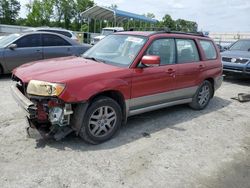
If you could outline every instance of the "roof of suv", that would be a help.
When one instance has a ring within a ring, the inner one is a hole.
[[[148,37],[153,35],[162,34],[177,35],[186,36],[203,37],[210,38],[202,33],[196,32],[198,33],[190,33],[174,31],[172,32],[171,30],[170,32],[166,31],[125,31],[123,32],[118,32],[114,34],[122,34],[133,35],[144,36]]]

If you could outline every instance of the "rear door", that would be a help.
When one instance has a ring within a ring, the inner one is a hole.
[[[175,78],[176,67],[175,60],[175,44],[174,39],[169,39],[158,39],[154,40],[144,55],[155,55],[160,56],[161,60],[160,66],[150,66],[142,68],[135,68],[132,79],[131,100],[130,105],[130,109],[133,110],[149,106],[158,104],[162,102],[168,102],[176,96],[170,92],[175,89],[176,85]]]
[[[14,49],[12,49],[6,48],[4,51],[4,61],[6,66],[9,71],[11,71],[15,68],[23,64],[34,61],[39,60],[41,60],[43,57],[41,42],[41,35],[39,34],[30,34],[22,37],[14,42],[12,43],[17,45],[18,46]]]
[[[176,40],[177,56],[178,72],[176,72],[176,75],[177,89],[183,89],[185,88],[188,92],[186,93],[186,97],[190,97],[190,95],[195,93],[197,87],[201,82],[204,76],[203,75],[205,71],[205,66],[204,62],[201,61],[201,57],[197,47],[196,41],[191,39],[181,38],[177,39]]]
[[[54,58],[59,57],[69,56],[73,54],[72,50],[72,46],[68,41],[57,35],[49,34],[42,34],[43,49],[44,55],[44,59]]]
[[[205,40],[199,40],[199,44],[201,49],[202,49],[204,58],[204,64],[206,67],[206,74],[209,75],[211,76],[209,77],[216,77],[221,75],[222,73],[222,66],[221,59],[217,57],[220,55],[218,54],[214,44],[211,40],[207,40],[203,39]]]

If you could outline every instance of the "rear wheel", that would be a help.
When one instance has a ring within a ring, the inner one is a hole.
[[[189,104],[191,108],[198,110],[201,110],[205,108],[209,103],[212,96],[213,91],[212,86],[212,84],[208,81],[207,80],[203,82],[203,83],[198,89],[191,103]]]
[[[98,144],[108,140],[112,138],[119,129],[121,125],[122,121],[122,114],[121,109],[118,103],[112,99],[108,97],[98,97],[97,99],[93,101],[93,102],[87,110],[87,111],[83,120],[82,128],[81,129],[79,133],[80,136],[86,141],[93,144]]]

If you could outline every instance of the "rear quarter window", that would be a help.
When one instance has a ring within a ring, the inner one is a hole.
[[[206,60],[213,60],[217,58],[217,55],[216,50],[213,44],[213,42],[204,40],[200,40],[200,44],[205,54]]]
[[[62,38],[58,36],[49,34],[44,34],[42,35],[43,41],[43,46],[71,46],[71,44]]]

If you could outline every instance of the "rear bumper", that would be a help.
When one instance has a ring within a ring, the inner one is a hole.
[[[13,97],[25,113],[26,115],[29,119],[33,119],[36,118],[37,114],[37,109],[36,104],[35,104],[31,101],[25,96],[21,92],[15,85],[12,85],[11,88],[11,92]]]
[[[214,89],[216,90],[221,87],[223,80],[223,76],[222,75],[217,77],[214,79]]]

